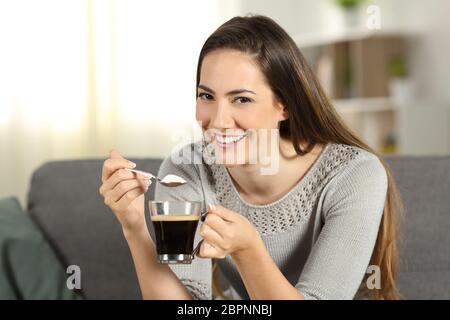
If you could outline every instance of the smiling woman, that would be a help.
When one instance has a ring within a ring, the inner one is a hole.
[[[196,116],[197,120],[205,130],[209,130],[211,140],[215,143],[217,153],[225,165],[237,164],[239,158],[240,164],[249,163],[250,158],[257,158],[258,148],[249,148],[262,140],[262,136],[258,138],[258,130],[278,129],[279,122],[287,119],[287,114],[281,105],[277,102],[260,69],[254,62],[253,58],[245,53],[231,49],[223,49],[209,53],[202,62],[201,81],[198,85]],[[237,156],[241,152],[243,157]]]
[[[397,264],[397,226],[402,207],[394,181],[388,168],[379,156],[345,126],[321,88],[295,43],[276,22],[265,16],[234,17],[218,28],[206,41],[200,53],[197,69],[197,92],[196,117],[204,133],[204,139],[186,146],[163,162],[157,175],[176,174],[188,182],[179,188],[156,187],[156,200],[202,201],[209,213],[196,235],[204,239],[196,258],[190,266],[159,266],[154,263],[154,247],[142,221],[125,232],[134,260],[144,298],[186,298],[209,299],[221,296],[215,271],[220,271],[229,287],[242,299],[350,299],[364,297],[395,300],[398,296],[395,280]],[[267,175],[261,170],[268,164],[259,157],[261,150],[270,152],[270,162],[276,161],[279,165]],[[367,270],[377,270],[377,286],[367,286],[365,280]],[[126,226],[127,217],[137,216],[137,210],[119,215]],[[267,139],[266,131],[276,131],[278,139]],[[203,159],[203,164],[192,163],[192,159]],[[181,156],[183,161],[173,161]]]

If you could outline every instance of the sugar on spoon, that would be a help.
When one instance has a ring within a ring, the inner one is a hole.
[[[175,187],[180,186],[186,184],[186,181],[182,178],[176,175],[170,174],[167,175],[162,178],[157,177],[150,173],[144,171],[133,169],[126,168],[126,170],[128,170],[135,173],[141,174],[150,179],[154,179],[163,185],[167,187]]]

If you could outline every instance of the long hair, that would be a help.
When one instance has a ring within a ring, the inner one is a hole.
[[[289,118],[281,122],[279,128],[281,137],[290,139],[298,155],[304,155],[310,152],[316,144],[337,143],[358,147],[377,155],[386,170],[388,182],[387,193],[382,217],[375,246],[369,263],[380,267],[381,275],[381,289],[367,290],[368,296],[375,299],[396,299],[400,297],[396,284],[396,277],[398,265],[398,227],[403,208],[399,193],[390,170],[388,166],[380,156],[347,127],[324,92],[298,47],[289,35],[274,21],[266,16],[256,16],[234,17],[219,27],[206,41],[200,52],[197,69],[197,86],[199,85],[202,62],[205,56],[212,51],[219,49],[233,49],[248,54],[253,57],[264,75],[275,97],[288,110]],[[222,295],[217,285],[216,273],[217,264],[213,260],[213,295]],[[300,142],[307,142],[303,150]]]

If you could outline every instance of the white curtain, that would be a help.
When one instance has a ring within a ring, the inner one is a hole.
[[[164,1],[96,0],[29,0],[0,0],[0,196],[17,196],[24,205],[31,174],[39,166],[47,161],[60,159],[105,158],[109,149],[115,147],[129,157],[164,157],[190,135],[200,132],[195,122],[195,70],[199,52],[208,35],[226,18],[221,11],[219,0]]]

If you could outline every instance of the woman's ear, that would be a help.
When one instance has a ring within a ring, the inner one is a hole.
[[[283,119],[281,120],[287,120],[289,118],[289,114],[287,110],[287,107],[283,107],[282,114]]]
[[[288,119],[289,118],[289,114],[287,109],[284,105],[279,102],[276,101],[275,104],[275,108],[276,106],[278,113],[279,111],[279,121],[283,121]]]

